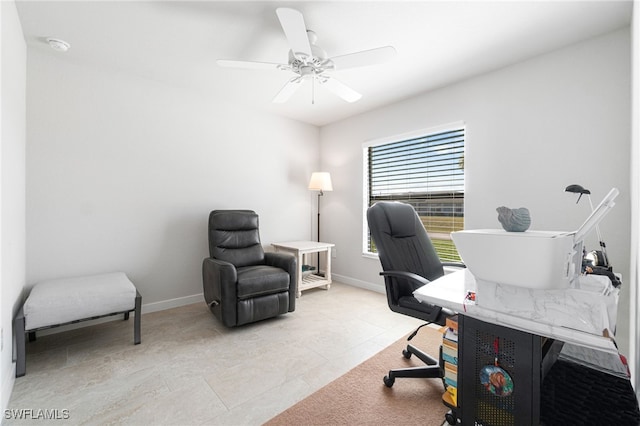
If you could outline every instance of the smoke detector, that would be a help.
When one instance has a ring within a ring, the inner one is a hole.
[[[62,40],[54,38],[47,38],[47,41],[52,49],[61,52],[65,52],[70,48],[70,44]]]

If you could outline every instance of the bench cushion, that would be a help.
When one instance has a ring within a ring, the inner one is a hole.
[[[35,329],[113,313],[133,310],[135,306],[136,288],[124,273],[116,272],[107,274],[50,280],[39,282],[33,288],[24,305],[25,330],[30,331]]]

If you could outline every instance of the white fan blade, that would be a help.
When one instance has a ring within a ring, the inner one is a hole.
[[[283,103],[287,101],[299,88],[302,84],[302,80],[300,77],[296,77],[286,83],[276,96],[272,100],[273,103]]]
[[[300,12],[294,9],[286,8],[277,8],[276,12],[290,47],[296,57],[303,55],[308,57],[312,57],[312,53],[303,16]]]
[[[394,47],[390,46],[383,47],[377,48],[334,57],[330,59],[332,61],[336,70],[341,70],[351,68],[373,65],[383,63],[395,57],[396,51]]]
[[[334,78],[330,77],[325,80],[321,80],[319,83],[326,87],[335,94],[343,99],[348,102],[354,102],[360,99],[362,95],[347,86],[343,83]]]
[[[221,59],[216,61],[217,65],[222,67],[237,68],[247,69],[272,70],[287,69],[290,67],[287,65],[273,63],[259,62],[248,61],[226,60]]]

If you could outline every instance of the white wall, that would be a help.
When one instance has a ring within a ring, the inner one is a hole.
[[[3,410],[7,406],[15,378],[15,366],[12,361],[12,319],[18,307],[25,282],[25,125],[26,47],[14,1],[0,1],[0,20],[1,24],[0,95],[1,99],[0,114],[0,248],[0,324],[2,331],[0,361],[0,405]]]
[[[68,63],[63,56],[30,48],[28,64],[27,117],[27,286],[44,279],[121,270],[127,273],[143,296],[143,310],[148,311],[202,300],[201,261],[208,255],[207,234],[208,213],[214,209],[237,208],[253,209],[260,215],[261,237],[264,246],[276,241],[310,238],[312,199],[306,187],[310,174],[318,165],[319,131],[316,127],[239,108],[225,101],[107,70],[99,70]]]
[[[466,174],[465,228],[500,228],[495,208],[501,205],[530,208],[534,230],[576,230],[591,210],[585,199],[576,206],[576,197],[563,191],[568,184],[578,183],[591,190],[595,204],[614,186],[621,190],[617,205],[600,226],[608,248],[609,257],[617,272],[629,276],[629,238],[630,216],[629,183],[630,123],[630,40],[627,28],[392,105],[321,128],[322,168],[332,174],[334,191],[325,195],[322,208],[322,239],[336,244],[337,254],[332,267],[336,277],[345,282],[383,290],[383,280],[378,274],[381,269],[378,260],[362,257],[363,202],[362,173],[362,142],[459,121],[466,122],[465,170]],[[625,287],[621,300],[618,336],[626,341],[629,290]],[[596,249],[595,233],[587,242],[590,248]]]
[[[631,166],[630,188],[631,198],[631,217],[636,218],[640,217],[640,6],[636,0],[633,7],[631,40],[632,46],[632,101],[631,118],[632,144],[630,160]],[[638,389],[638,372],[640,372],[640,358],[639,354],[640,334],[640,313],[638,308],[640,303],[640,294],[638,287],[640,280],[640,221],[632,220],[630,254],[631,260],[629,281],[630,291],[630,303],[629,328],[630,344],[629,361],[637,397],[640,397],[640,389]]]

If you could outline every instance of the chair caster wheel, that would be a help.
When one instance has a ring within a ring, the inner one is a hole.
[[[412,355],[412,353],[405,349],[404,349],[402,353],[403,355],[406,359],[410,359]]]
[[[392,387],[395,381],[395,378],[387,376],[386,375],[383,379],[384,384],[388,387]]]
[[[455,425],[457,424],[457,420],[455,415],[451,412],[449,412],[445,414],[445,419],[449,425]]]

